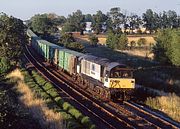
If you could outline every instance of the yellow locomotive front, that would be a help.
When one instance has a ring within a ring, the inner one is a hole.
[[[133,70],[125,67],[126,66],[117,65],[113,67],[106,71],[104,83],[104,85],[110,89],[111,94],[111,98],[114,99],[120,98],[124,100],[129,98],[134,90],[135,86],[135,79],[133,77]]]

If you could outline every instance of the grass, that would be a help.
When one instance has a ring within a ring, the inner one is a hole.
[[[162,96],[153,98],[149,97],[146,101],[145,103],[152,108],[159,110],[163,112],[173,119],[179,122],[180,122],[180,97],[174,94],[170,94],[167,96]]]
[[[58,91],[56,88],[54,88],[52,84],[48,82],[36,72],[32,70],[30,75],[27,71],[23,71],[23,72],[25,76],[25,82],[28,84],[32,84],[29,86],[36,94],[36,96],[40,96],[46,103],[49,108],[54,110],[55,112],[59,112],[62,116],[66,123],[67,128],[73,129],[86,128],[91,128],[91,129],[95,128],[95,124],[94,126],[89,118],[88,121],[88,122],[84,124],[82,119],[86,117],[75,108],[70,103],[66,102],[59,96]],[[77,118],[77,117],[80,113],[81,117],[82,118]]]
[[[60,114],[60,113],[55,112],[47,107],[47,106],[44,100],[40,99],[41,98],[36,97],[36,95],[24,82],[24,78],[20,71],[17,69],[11,73],[6,77],[9,78],[17,79],[17,91],[22,95],[19,98],[19,99],[29,110],[34,118],[37,119],[40,124],[42,128],[55,129],[63,129],[65,128],[63,122],[63,120]]]
[[[139,36],[132,36],[131,35],[127,36],[128,38],[128,43],[132,42],[130,41],[135,41],[137,44],[137,41],[141,38],[145,38],[147,42],[147,44],[145,45],[149,46],[151,44],[155,44],[155,40],[154,40],[153,36],[146,36],[148,35],[144,36],[145,35]],[[103,45],[107,44],[106,43],[106,37],[104,36],[98,36],[99,43]],[[80,36],[82,37],[77,37],[85,41],[89,41],[88,36]]]

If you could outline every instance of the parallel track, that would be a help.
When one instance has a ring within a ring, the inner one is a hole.
[[[105,128],[117,128],[117,129],[122,128],[173,128],[179,128],[178,125],[175,125],[170,122],[166,121],[159,117],[152,117],[154,116],[149,114],[151,113],[144,113],[143,109],[138,109],[140,108],[136,105],[125,101],[125,105],[120,105],[116,103],[112,102],[107,103],[109,104],[103,103],[101,103],[93,98],[87,93],[82,93],[85,92],[81,89],[77,89],[78,85],[77,84],[73,84],[73,80],[67,80],[68,75],[67,77],[65,74],[61,73],[61,74],[55,70],[51,68],[52,69],[45,68],[46,64],[47,63],[40,63],[32,56],[30,51],[27,48],[29,56],[31,56],[28,60],[37,64],[35,65],[38,65],[44,69],[44,71],[39,70],[41,69],[36,68],[39,72],[55,85],[57,88],[62,90],[66,92],[69,90],[67,89],[71,90],[78,95],[82,97],[80,100],[76,100],[77,98],[73,96],[74,97],[70,97],[75,101],[78,101],[75,103],[79,103],[80,106],[78,106],[81,111],[83,107],[83,113],[87,115],[93,119],[96,119],[93,121],[96,125],[100,125],[99,119],[103,125],[104,123]],[[50,79],[53,78],[66,85],[67,88],[63,89],[57,84]],[[49,74],[50,78],[47,78],[46,74]],[[103,126],[98,127],[100,128],[104,128]],[[34,61],[31,61],[32,57]],[[68,94],[70,93],[65,93]],[[118,126],[121,125],[123,126]]]
[[[59,78],[57,77],[50,71],[44,66],[40,63],[32,56],[31,52],[30,52],[27,47],[27,52],[24,54],[25,56],[28,60],[30,62],[34,65],[35,69],[49,81],[57,88],[67,96],[73,101],[73,105],[86,115],[90,117],[95,125],[100,129],[111,129],[130,128],[134,128],[134,127],[125,122],[113,114],[97,104],[92,101],[82,94],[76,90],[71,87],[73,86],[71,86],[65,82],[64,82]]]

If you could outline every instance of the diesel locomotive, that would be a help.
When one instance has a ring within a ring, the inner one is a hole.
[[[129,68],[125,65],[117,62],[112,62],[106,58],[102,58],[87,54],[80,53],[75,51],[64,48],[57,45],[49,42],[40,38],[34,33],[29,29],[28,28],[27,33],[30,43],[33,49],[42,57],[48,62],[52,64],[58,68],[63,70],[64,71],[70,75],[75,82],[79,84],[80,88],[82,88],[93,95],[98,97],[104,100],[120,99],[124,100],[129,98],[135,87],[135,80],[133,77],[133,70]]]

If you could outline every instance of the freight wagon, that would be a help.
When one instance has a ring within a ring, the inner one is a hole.
[[[45,60],[58,67],[67,73],[74,79],[76,83],[80,84],[81,87],[94,95],[107,100],[108,99],[115,99],[120,98],[125,99],[134,90],[135,86],[135,80],[133,77],[132,73],[132,69],[127,68],[127,66],[119,63],[117,62],[112,62],[109,60],[105,58],[95,57],[97,56],[88,55],[71,50],[67,49],[46,41],[41,39],[34,34],[31,30],[27,30],[27,35],[29,36],[32,48],[34,48],[38,54],[42,56]]]

